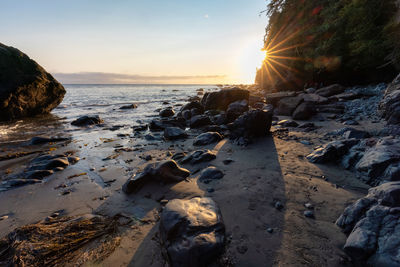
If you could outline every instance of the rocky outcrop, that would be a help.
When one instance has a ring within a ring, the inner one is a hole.
[[[335,224],[343,229],[345,233],[349,234],[344,247],[345,252],[359,265],[378,266],[400,266],[400,182],[389,182],[374,188],[371,188],[367,196],[358,200],[354,203],[346,208]]]
[[[215,92],[207,92],[203,97],[201,101],[201,103],[203,106],[205,110],[221,110],[225,111],[231,103],[238,101],[243,100],[249,101],[249,91],[234,87],[236,88],[225,89]]]
[[[344,87],[338,84],[334,84],[332,85],[318,89],[317,91],[316,89],[316,94],[317,94],[324,97],[328,97],[339,94],[343,93],[345,89]]]
[[[246,100],[240,100],[242,101],[237,101],[230,104],[227,109],[226,114],[228,121],[231,122],[238,118],[240,115],[249,110],[248,103]]]
[[[268,104],[270,104],[276,107],[278,106],[278,102],[282,99],[287,97],[291,97],[296,96],[296,92],[288,91],[284,91],[280,92],[267,94],[265,96],[267,105]]]
[[[379,107],[382,112],[383,117],[387,120],[388,124],[393,124],[400,125],[400,73],[386,89],[384,97],[379,106]]]
[[[154,163],[148,164],[142,172],[129,179],[123,186],[122,189],[126,194],[132,193],[140,189],[144,185],[149,182],[154,181],[158,181],[166,183],[174,183],[182,181],[190,175],[190,171],[180,167],[178,165],[174,160],[169,160],[158,163]]]
[[[259,137],[266,136],[269,132],[271,127],[272,121],[272,109],[268,110],[251,110],[246,112],[237,119],[231,124],[229,126],[231,133],[230,138],[234,139],[242,137],[247,138]]]
[[[278,102],[277,113],[278,115],[291,116],[292,114],[300,103],[303,101],[303,97],[301,96],[296,96],[292,97],[287,97],[282,99]]]
[[[63,86],[54,79],[51,74],[47,73],[43,68],[25,54],[17,49],[0,43],[0,119],[1,121],[33,116],[39,114],[44,114],[49,112],[60,104],[66,92]]]
[[[224,247],[225,235],[225,228],[220,211],[216,203],[212,199],[197,197],[189,200],[177,199],[169,201],[162,212],[161,216],[159,229],[163,247],[167,253],[170,265],[174,267],[187,267],[185,266],[198,267],[205,266],[211,262],[222,253]]]
[[[86,126],[95,125],[103,123],[103,120],[97,115],[93,115],[95,116],[84,116],[80,117],[77,119],[71,122],[72,125],[77,126]]]
[[[315,150],[310,154],[306,157],[310,162],[315,163],[320,163],[337,162],[341,160],[343,156],[347,153],[352,146],[356,145],[359,141],[355,139],[350,139],[346,140],[342,140],[334,141],[330,142]]]
[[[183,139],[187,137],[187,133],[182,129],[178,127],[168,127],[164,129],[164,138],[168,140],[174,140]]]

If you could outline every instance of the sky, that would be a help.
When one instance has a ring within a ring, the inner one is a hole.
[[[266,0],[199,0],[195,1],[181,0],[0,0],[0,42],[19,49],[31,57],[64,84],[71,83],[203,83],[207,84],[224,83],[253,83],[256,69],[265,55],[261,50],[267,19],[265,15],[259,15],[266,7]]]

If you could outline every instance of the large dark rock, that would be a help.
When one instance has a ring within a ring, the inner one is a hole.
[[[204,107],[200,104],[201,103],[197,101],[193,101],[188,103],[183,106],[182,107],[180,111],[182,112],[187,110],[198,109],[202,114],[204,111]]]
[[[169,261],[172,267],[201,267],[205,266],[211,262],[222,253],[224,247],[225,233],[225,228],[219,208],[212,199],[197,197],[189,200],[177,199],[169,201],[162,212],[160,220],[160,235],[163,246],[167,253]]]
[[[68,138],[60,137],[49,137],[51,138],[46,137],[42,137],[38,136],[39,137],[34,137],[30,140],[29,144],[33,145],[48,144],[46,143],[57,142],[68,141],[72,139]]]
[[[187,133],[182,129],[178,127],[168,127],[164,129],[164,138],[168,140],[174,140],[183,139],[187,137]]]
[[[236,88],[225,89],[215,92],[207,92],[203,97],[200,103],[204,106],[205,110],[221,110],[225,111],[231,103],[242,100],[246,100],[249,101],[249,91],[234,87]]]
[[[184,164],[189,162],[192,164],[214,160],[216,157],[216,153],[213,152],[207,149],[203,150],[197,150],[183,157],[179,162]]]
[[[317,94],[324,97],[328,97],[339,94],[343,93],[345,89],[344,87],[338,84],[334,84],[332,85],[318,89],[316,92],[316,94]]]
[[[298,105],[300,105],[303,100],[302,96],[296,96],[292,97],[289,97],[283,98],[278,102],[277,113],[279,115],[287,116],[291,116],[293,112],[294,112]]]
[[[356,145],[359,141],[355,139],[349,139],[345,140],[341,140],[335,141],[330,142],[315,150],[310,154],[306,157],[310,162],[315,163],[320,163],[337,162],[341,160],[343,156],[347,153],[352,146]]]
[[[313,104],[306,102],[304,102],[297,106],[292,115],[292,118],[296,120],[307,120],[311,118],[315,113],[315,107]]]
[[[207,115],[197,115],[192,117],[191,116],[190,123],[190,127],[193,128],[197,128],[205,126],[212,124],[211,120],[210,119]]]
[[[400,182],[390,182],[370,189],[367,196],[358,200],[354,203],[346,208],[336,223],[339,227],[343,228],[344,232],[349,234],[344,247],[345,252],[352,257],[357,266],[400,266]]]
[[[245,112],[249,110],[248,103],[246,100],[240,100],[242,101],[237,101],[230,104],[229,104],[226,114],[228,121],[231,122],[238,118],[241,115]]]
[[[99,124],[103,123],[103,120],[97,115],[93,115],[95,116],[84,116],[80,117],[77,119],[71,122],[72,125],[77,126],[87,126]]]
[[[272,110],[251,110],[246,112],[237,119],[231,124],[229,126],[231,133],[230,138],[234,139],[242,137],[246,138],[259,137],[266,136],[269,132],[271,127],[272,121]]]
[[[183,130],[186,126],[186,121],[182,118],[165,118],[160,120],[156,119],[152,120],[149,124],[148,126],[151,131],[162,131],[169,127],[176,127],[183,128]]]
[[[158,181],[166,183],[174,183],[182,181],[190,175],[190,171],[186,169],[179,167],[177,163],[173,160],[169,160],[158,163],[154,163],[148,164],[142,172],[128,179],[128,181],[123,185],[122,189],[126,194],[132,193],[140,189],[144,185],[149,182],[154,181]]]
[[[387,88],[385,92],[385,95],[379,106],[379,107],[382,112],[382,114],[389,124],[393,124],[400,125],[400,74],[396,78]]]
[[[271,104],[275,107],[277,107],[280,100],[284,98],[296,96],[296,92],[290,91],[283,91],[274,93],[267,94],[265,95],[266,101],[267,104]]]
[[[194,146],[201,146],[211,144],[219,141],[222,140],[223,137],[217,132],[205,132],[207,133],[203,133],[196,137],[193,143]]]
[[[387,179],[383,175],[387,167],[392,164],[400,161],[400,140],[395,138],[385,137],[378,141],[375,146],[372,147],[367,150],[356,166],[356,170],[364,174],[364,178],[368,184],[375,185]]]
[[[224,174],[222,171],[217,168],[213,166],[210,166],[202,171],[200,177],[199,176],[199,181],[207,183],[213,180],[217,180],[223,178]]]
[[[0,43],[0,120],[8,120],[48,113],[60,104],[66,92],[63,86],[58,82],[38,64],[16,48],[10,47]]]
[[[175,114],[174,110],[170,107],[167,108],[163,109],[159,112],[159,115],[162,117],[171,117]]]

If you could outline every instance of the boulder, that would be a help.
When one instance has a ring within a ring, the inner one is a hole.
[[[132,109],[136,109],[137,107],[137,105],[135,104],[128,104],[130,105],[125,105],[120,107],[121,110]]]
[[[179,162],[184,164],[189,162],[192,164],[196,164],[202,162],[210,161],[215,159],[217,154],[207,149],[203,150],[197,150],[183,157]]]
[[[299,125],[298,123],[292,120],[282,120],[278,122],[277,125],[284,127],[298,127]]]
[[[360,139],[364,139],[370,137],[370,134],[368,132],[351,128],[348,129],[348,130],[344,132],[343,137],[346,139],[353,139],[351,138]]]
[[[202,171],[200,177],[199,176],[199,181],[207,183],[213,180],[215,180],[223,178],[224,174],[222,171],[217,168],[213,166],[210,166]]]
[[[201,111],[202,114],[204,111],[204,107],[200,104],[201,103],[197,101],[193,101],[188,103],[183,106],[182,107],[180,111],[182,112],[187,110],[191,110],[195,108]]]
[[[328,103],[328,98],[319,95],[317,94],[311,93],[309,94],[302,94],[301,96],[303,99],[303,101],[314,105],[319,105]]]
[[[205,126],[212,124],[211,120],[210,119],[207,115],[197,115],[192,117],[191,116],[190,123],[190,127],[193,128],[197,128]]]
[[[49,143],[60,142],[72,140],[70,138],[66,138],[50,137],[51,138],[45,137],[34,137],[30,140],[29,144],[32,145],[37,145]]]
[[[193,143],[194,146],[201,146],[211,144],[217,142],[219,142],[223,137],[217,132],[208,132],[200,134],[196,137]]]
[[[348,237],[344,246],[344,250],[353,260],[357,266],[400,266],[400,182],[389,182],[373,188],[369,189],[368,195],[358,200],[354,203],[346,208],[343,213],[335,223],[344,230]]]
[[[307,102],[303,102],[295,109],[292,115],[292,118],[296,120],[307,120],[311,118],[315,113],[315,106],[312,104]]]
[[[159,113],[160,117],[171,117],[175,114],[174,110],[170,107],[168,108],[162,109]]]
[[[230,104],[236,101],[245,100],[249,101],[249,91],[235,87],[233,88],[227,89],[223,89],[219,91],[215,92],[206,92],[201,101],[201,104],[204,106],[205,110],[215,109],[216,110],[221,110],[225,111],[228,108],[229,104]]]
[[[328,97],[339,94],[343,93],[345,89],[344,87],[338,84],[334,84],[332,85],[318,89],[317,91],[316,89],[316,94],[317,94],[324,97]]]
[[[330,142],[315,150],[310,154],[306,157],[310,162],[315,163],[320,163],[337,162],[341,160],[343,156],[347,153],[352,146],[356,145],[359,141],[355,139],[350,139],[346,140],[342,140],[334,141]]]
[[[272,121],[272,110],[250,110],[243,114],[232,123],[228,126],[231,132],[230,139],[236,139],[242,137],[246,138],[261,137],[266,136],[269,132],[271,127]]]
[[[187,267],[185,266],[198,267],[207,266],[223,252],[225,237],[225,228],[220,211],[216,203],[212,199],[196,197],[189,200],[179,199],[174,199],[168,202],[161,214],[159,227],[161,240],[163,247],[167,253],[170,265],[174,267]]]
[[[278,102],[277,113],[279,115],[287,116],[291,116],[292,114],[298,106],[299,105],[300,105],[303,100],[304,99],[300,96],[295,96],[293,97],[289,97],[283,98]]]
[[[284,98],[296,96],[296,93],[292,91],[281,91],[281,92],[266,94],[265,96],[267,105],[268,104],[270,104],[276,107],[278,106],[278,102],[282,99]]]
[[[160,120],[158,119],[152,120],[148,126],[151,131],[162,131],[169,127],[174,127],[185,128],[186,126],[186,121],[182,118],[165,118]]]
[[[229,104],[226,114],[228,121],[231,122],[238,118],[241,115],[245,112],[249,110],[248,103],[246,100],[240,100],[242,101],[237,101],[230,104]]]
[[[77,126],[86,126],[95,125],[103,123],[103,120],[97,115],[93,115],[95,116],[84,116],[80,117],[77,119],[71,122],[72,125]]]
[[[0,43],[0,121],[10,120],[42,114],[48,113],[61,103],[66,92],[63,86],[58,82],[38,64],[16,48],[10,47]]]
[[[392,164],[400,161],[400,139],[389,137],[385,137],[378,141],[375,146],[372,147],[367,150],[356,166],[357,171],[363,173],[367,183],[371,185],[375,185],[379,184],[383,180],[385,180],[385,177],[382,177],[387,167]]]
[[[126,183],[123,185],[122,189],[125,193],[129,194],[134,192],[140,189],[144,185],[149,182],[154,181],[158,181],[166,183],[174,183],[182,181],[190,175],[190,171],[186,169],[179,167],[177,163],[173,160],[169,160],[157,163],[152,163],[148,164],[142,172],[128,179]]]
[[[383,117],[387,120],[388,124],[391,124],[400,125],[400,74],[396,78],[387,88],[385,92],[384,98],[382,100],[379,105],[379,107],[382,113]]]
[[[168,127],[164,129],[164,138],[168,140],[174,140],[183,139],[187,137],[187,133],[182,129],[178,127]]]

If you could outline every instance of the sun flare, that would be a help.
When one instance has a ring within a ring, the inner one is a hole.
[[[239,65],[240,73],[239,75],[241,83],[250,84],[254,83],[256,73],[257,69],[262,63],[266,57],[266,51],[262,51],[262,42],[259,40],[254,40],[256,41],[248,42],[244,47],[240,55]]]

